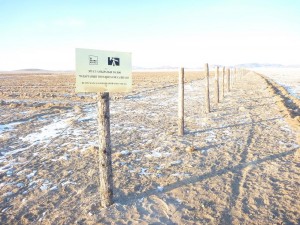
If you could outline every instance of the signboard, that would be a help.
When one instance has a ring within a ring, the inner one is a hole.
[[[120,52],[104,51],[88,49],[76,49],[76,92],[127,92],[131,91],[132,87],[132,72],[131,57],[131,53]]]

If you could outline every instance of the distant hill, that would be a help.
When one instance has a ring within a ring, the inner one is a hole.
[[[274,64],[268,64],[252,63],[244,63],[246,64],[241,64],[235,65],[235,67],[250,68],[300,68],[300,64],[298,65],[290,65]]]
[[[50,73],[54,71],[49,70],[40,69],[30,68],[28,69],[23,69],[11,71],[11,72],[22,73]]]
[[[230,65],[231,66],[226,65],[225,67],[234,68],[234,67],[241,68],[246,68],[250,69],[257,68],[300,68],[300,64],[298,65],[287,65],[277,64],[273,64],[251,63],[242,63],[244,64]],[[144,70],[149,71],[162,70],[178,70],[178,67],[173,66],[169,66],[149,67],[145,67],[133,66],[133,70]],[[201,70],[205,69],[201,66],[197,66],[199,67],[185,67],[185,69],[190,70]],[[220,68],[224,67],[222,66],[224,65],[214,64],[209,64],[209,68],[212,69],[213,69],[217,66]]]
[[[147,67],[133,66],[133,68],[131,69],[136,70],[177,70],[178,68],[179,67],[169,66],[165,66],[151,67]]]
[[[75,73],[75,71],[73,70],[49,70],[33,68],[26,68],[28,69],[24,69],[9,71],[0,71],[1,74],[31,74],[29,73],[37,74],[37,73],[41,74],[45,74],[66,73]],[[226,65],[225,67],[234,68],[234,67],[241,68],[246,68],[250,69],[257,68],[300,68],[300,64],[290,65],[275,64],[271,64],[265,63],[267,64],[257,63],[242,63],[244,64],[230,65],[231,66]],[[178,70],[179,67],[173,66],[166,66],[148,67],[134,66],[132,67],[133,71],[145,70],[146,71],[159,71]],[[193,67],[185,67],[185,69],[190,70],[204,70],[203,65],[199,65],[201,66]],[[214,69],[218,65],[220,69],[224,66],[223,65],[215,64],[209,64],[209,69]]]
[[[65,73],[73,73],[76,71],[72,70],[54,70],[48,70],[40,69],[30,68],[28,69],[24,69],[8,71],[0,71],[1,74],[48,74]]]

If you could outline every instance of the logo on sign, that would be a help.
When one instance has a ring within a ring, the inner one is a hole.
[[[89,65],[98,65],[98,56],[89,55]]]
[[[115,66],[120,66],[120,58],[110,57],[108,57],[108,65]]]

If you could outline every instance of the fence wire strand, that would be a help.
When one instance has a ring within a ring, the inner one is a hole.
[[[39,153],[43,152],[44,151],[52,144],[72,126],[73,126],[76,121],[77,121],[85,115],[85,113],[81,113],[75,119],[56,136],[51,139],[45,146],[41,147],[40,151]],[[28,205],[29,206],[25,206],[26,213],[23,213],[24,216],[28,211],[36,202],[45,203],[46,200],[52,190],[48,190],[48,191],[36,199],[32,200]],[[38,155],[35,155],[31,158],[24,164],[20,167],[19,166],[15,172],[18,173],[31,163],[36,159],[42,159],[42,158],[41,154],[37,154]],[[161,87],[150,89],[140,92],[136,93],[131,96],[137,95],[143,93],[150,93],[159,89],[176,87],[178,84],[174,83],[176,84],[166,85],[165,85]],[[37,217],[32,223],[34,224],[37,222],[42,222],[46,214],[50,211],[50,209],[46,209],[43,213],[43,215]],[[67,200],[71,198],[70,196],[69,198],[67,198],[60,204],[58,208],[54,208],[53,211],[54,212],[58,211],[65,204],[70,204]],[[197,81],[201,81],[205,79],[205,77],[201,77],[203,78],[199,79],[187,81],[187,83],[193,83]],[[171,215],[167,214],[170,220],[180,207],[180,206],[176,208],[176,210]],[[81,191],[76,193],[76,194],[72,196],[73,200],[77,196],[83,193]],[[81,203],[78,207],[77,203],[73,208],[81,208],[81,206],[86,203]],[[53,158],[48,158],[43,161],[43,162],[47,162],[51,160]],[[132,187],[128,188],[121,187],[123,188],[121,189],[128,190],[132,190]],[[99,201],[108,200],[105,198],[101,198],[97,199]],[[20,215],[20,219],[16,222],[19,224],[22,218],[22,215]],[[8,208],[13,208],[17,205],[16,204],[11,206]],[[23,205],[25,203],[22,203],[18,208],[20,209]],[[84,210],[79,210],[82,216]],[[98,177],[98,184],[100,183],[99,176]],[[133,178],[131,179],[133,180],[137,180],[139,179]],[[5,186],[3,186],[0,190],[1,191]],[[139,199],[134,199],[135,202]],[[59,145],[57,145],[53,147],[55,148]],[[8,213],[7,213],[7,215],[13,215]],[[142,194],[143,192],[139,193],[137,194]],[[6,211],[9,212],[9,209]],[[151,180],[151,178],[148,179]]]

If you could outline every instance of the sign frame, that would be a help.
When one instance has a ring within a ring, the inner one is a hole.
[[[100,50],[76,48],[75,50],[76,60],[76,84],[75,93],[88,93],[111,92],[130,92],[132,89],[132,66],[131,53],[127,52],[120,52]]]

